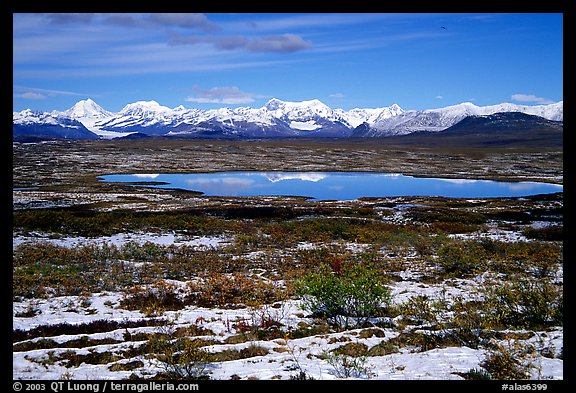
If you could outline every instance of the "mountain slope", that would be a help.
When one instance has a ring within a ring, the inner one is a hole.
[[[500,133],[509,131],[518,132],[528,132],[540,129],[549,129],[552,131],[562,132],[563,128],[563,122],[559,121],[552,121],[539,116],[518,112],[501,112],[490,115],[474,116],[469,116],[452,126],[442,131],[442,135],[455,134],[472,134],[480,132],[489,133]]]
[[[435,132],[444,130],[469,116],[476,116],[489,115],[501,112],[519,112],[539,116],[549,120],[558,121],[563,121],[563,101],[557,103],[548,105],[530,106],[519,105],[507,103],[496,105],[480,107],[468,102],[442,108],[419,111],[406,111],[398,115],[384,119],[380,119],[369,125],[369,127],[364,127],[360,130],[354,130],[353,136],[358,137],[377,137],[395,135],[403,135],[419,131],[424,131]]]
[[[29,110],[13,113],[13,139],[16,141],[41,140],[62,139],[99,139],[99,136],[89,130],[80,122],[74,119],[54,113],[48,113],[35,111]]]
[[[548,120],[538,116],[517,112],[501,112],[489,115],[468,116],[449,128],[438,132],[419,132],[398,136],[391,136],[386,138],[386,143],[391,145],[475,147],[504,147],[527,148],[558,148],[563,146],[563,122]]]
[[[85,128],[103,138],[111,138],[125,136],[131,133],[140,133],[146,135],[187,138],[238,138],[309,137],[385,137],[410,134],[421,131],[436,132],[445,130],[467,117],[489,115],[502,112],[520,112],[540,116],[548,120],[559,121],[563,120],[563,101],[550,105],[524,106],[507,103],[482,107],[467,103],[429,110],[404,110],[395,104],[388,107],[349,110],[333,109],[318,100],[290,102],[273,98],[260,108],[241,107],[232,109],[222,108],[209,110],[189,109],[179,106],[173,109],[161,105],[155,101],[140,101],[126,105],[121,111],[114,113],[105,110],[90,99],[81,101],[66,111],[45,113],[28,110],[13,113],[13,122],[19,134],[27,132],[31,135],[38,131],[40,125],[52,124],[71,129],[79,123]],[[55,135],[60,134],[55,127]]]

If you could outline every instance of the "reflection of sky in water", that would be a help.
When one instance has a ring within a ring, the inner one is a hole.
[[[205,193],[211,195],[226,195],[235,194],[243,190],[250,189],[255,187],[255,181],[249,178],[227,177],[218,177],[212,176],[212,177],[188,179],[183,179],[186,186],[185,188],[191,190],[200,190]]]
[[[471,198],[478,197],[512,197],[559,192],[563,190],[562,185],[532,182],[506,182],[481,180],[425,178],[406,176],[400,174],[352,172],[222,172],[220,173],[124,175],[109,175],[100,177],[105,181],[136,182],[146,179],[152,179],[157,182],[164,182],[169,184],[157,184],[161,188],[175,188],[198,191],[210,196],[305,196],[318,199],[350,200],[365,197],[400,196],[438,196]]]

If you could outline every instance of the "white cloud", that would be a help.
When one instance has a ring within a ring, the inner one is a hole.
[[[15,94],[16,97],[27,99],[33,99],[35,100],[40,99],[44,99],[48,97],[45,95],[33,92],[25,92],[27,93]]]
[[[203,35],[183,35],[172,32],[169,37],[168,44],[177,46],[182,45],[194,45],[202,43],[208,43],[214,45],[215,48],[221,50],[244,50],[250,52],[266,52],[289,53],[312,48],[312,43],[295,34],[288,34],[276,35],[254,38],[249,38],[242,35],[229,35],[225,36]]]
[[[331,94],[328,96],[331,98],[336,98],[340,99],[345,97],[345,95],[343,93],[339,92]]]
[[[213,177],[190,179],[184,182],[192,189],[197,189],[201,192],[207,192],[216,195],[220,194],[225,195],[242,191],[243,190],[255,186],[254,180],[245,178],[235,177],[227,177],[223,178]]]
[[[204,31],[216,31],[221,30],[221,27],[207,18],[205,14],[191,13],[154,13],[149,15],[146,19],[151,22],[159,26],[170,27],[178,27],[190,29],[200,29]]]
[[[438,95],[434,97],[437,99],[443,99],[445,98],[441,95]]]
[[[526,94],[513,94],[511,97],[512,100],[523,102],[532,102],[538,104],[549,104],[553,103],[553,101],[546,98],[538,97],[534,95]]]
[[[261,98],[262,96],[242,91],[237,87],[233,86],[229,87],[225,86],[226,87],[214,87],[206,90],[195,87],[196,94],[185,98],[186,102],[205,103],[230,104],[232,105],[241,104],[246,104],[254,102],[256,98]]]
[[[49,97],[60,96],[87,96],[87,94],[58,90],[36,88],[32,87],[18,86],[13,86],[14,96],[19,98],[39,100],[40,99],[45,99]]]

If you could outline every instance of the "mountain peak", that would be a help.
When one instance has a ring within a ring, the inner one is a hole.
[[[463,102],[461,103],[447,106],[439,108],[433,109],[429,109],[426,111],[442,111],[446,112],[455,111],[470,110],[474,110],[479,108],[481,108],[476,105],[470,102]]]
[[[306,100],[302,101],[286,101],[280,100],[276,98],[272,98],[266,103],[265,108],[272,111],[280,109],[298,107],[324,107],[328,108],[328,106],[321,101],[317,99]]]
[[[312,99],[310,100],[306,100],[301,102],[302,104],[307,105],[316,105],[327,106],[323,102],[318,99]]]
[[[268,110],[274,111],[272,110],[277,110],[285,106],[285,102],[276,98],[272,98],[266,103],[264,107]]]
[[[89,98],[88,99],[79,101],[71,107],[71,108],[64,112],[64,115],[75,119],[80,118],[103,118],[110,117],[114,114],[105,110],[95,102]]]
[[[146,112],[160,112],[171,111],[171,109],[167,107],[160,105],[156,100],[151,100],[149,101],[137,101],[133,103],[127,105],[119,112],[124,114],[129,113],[140,114]]]
[[[129,108],[138,107],[159,107],[160,105],[157,101],[153,100],[145,101],[146,100],[141,100],[126,105],[125,107],[131,107]]]

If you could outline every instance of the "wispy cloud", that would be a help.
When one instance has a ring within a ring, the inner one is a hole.
[[[288,54],[312,48],[312,42],[293,32],[278,34],[259,34],[243,26],[245,30],[226,29],[203,14],[72,14],[18,14],[15,18],[13,41],[14,78],[71,78],[182,72],[204,72],[273,66],[301,60],[288,56],[281,58],[264,58],[266,54]]]
[[[20,98],[36,100],[45,99],[49,97],[62,96],[87,96],[87,94],[80,93],[68,91],[56,90],[44,89],[31,87],[21,86],[13,86],[13,95]]]
[[[389,25],[398,23],[402,24],[409,20],[435,17],[429,14],[373,13],[330,13],[324,14],[314,13],[298,14],[278,13],[269,15],[265,18],[258,18],[250,22],[249,25],[254,31],[270,31],[307,30],[315,30],[327,28],[345,28],[354,25],[358,25],[362,26],[368,23],[377,23]],[[241,28],[237,22],[235,26],[227,25],[231,28]]]
[[[198,30],[209,32],[217,31],[221,29],[219,25],[211,21],[206,15],[198,13],[163,13],[141,14],[116,14],[72,13],[49,13],[44,15],[45,20],[50,24],[55,25],[82,24],[106,24],[124,27],[141,28],[161,27],[168,28],[178,28]]]
[[[207,35],[203,33],[213,33],[222,31],[223,27],[209,19],[205,14],[193,13],[163,13],[141,14],[78,14],[70,13],[64,14],[55,13],[43,15],[49,25],[108,25],[125,28],[157,29],[161,28],[160,33],[167,33],[167,41],[171,45],[192,45],[200,43],[209,43],[220,50],[242,49],[251,52],[275,52],[288,53],[310,48],[313,44],[296,34],[290,33],[251,37],[240,34]],[[194,36],[189,33],[196,33]]]
[[[266,52],[289,53],[307,49],[312,47],[312,43],[295,34],[285,34],[251,38],[241,35],[225,35],[221,36],[209,35],[190,35],[186,36],[174,33],[170,33],[169,45],[192,45],[202,43],[208,43],[220,50],[234,50],[238,49],[250,52]]]
[[[48,96],[38,93],[30,92],[27,92],[23,93],[17,93],[13,95],[20,98],[36,100],[42,99],[46,99],[47,97]]]
[[[199,29],[206,32],[211,32],[221,30],[221,27],[217,24],[209,20],[207,16],[203,14],[193,13],[155,13],[149,15],[145,20],[150,22],[159,26],[172,27],[177,27],[193,29]]]
[[[286,55],[303,52],[315,55],[371,49],[379,45],[400,41],[419,39],[420,35],[391,34],[383,36],[380,40],[351,37],[345,40],[334,40],[332,35],[323,31],[323,26],[347,26],[377,20],[392,22],[398,17],[385,14],[278,14],[246,16],[233,22],[219,15],[162,13],[144,14],[101,14],[51,13],[47,14],[19,14],[15,21],[13,47],[14,76],[23,78],[78,77],[125,75],[176,72],[191,72],[258,67],[305,60],[310,58],[288,56],[265,59],[265,55]]]
[[[186,98],[185,101],[199,103],[207,103],[228,104],[232,105],[241,104],[246,104],[254,102],[256,98],[264,98],[265,96],[255,94],[242,91],[237,87],[234,86],[230,87],[215,87],[208,89],[202,89],[194,86],[195,94]]]
[[[49,13],[44,15],[49,24],[60,25],[80,23],[91,23],[95,17],[95,13]]]
[[[312,43],[295,34],[281,34],[283,35],[268,36],[256,39],[249,40],[246,45],[246,49],[251,52],[280,52],[287,53],[307,49],[311,47]]]
[[[555,102],[549,99],[529,94],[513,94],[511,97],[512,100],[522,102],[529,102],[539,104],[550,104]]]

